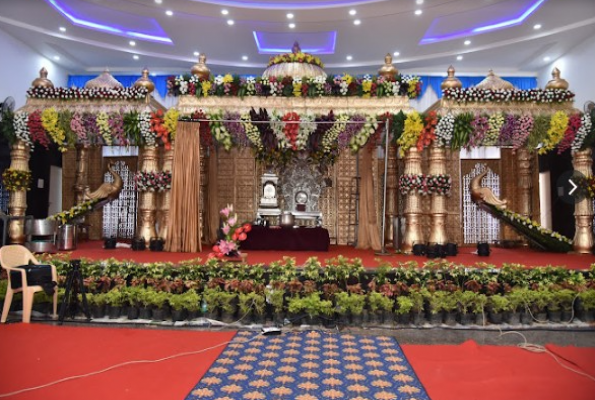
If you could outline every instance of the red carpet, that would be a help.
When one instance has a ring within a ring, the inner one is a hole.
[[[72,375],[88,373],[127,360],[160,358],[180,352],[196,350],[229,341],[235,332],[207,332],[160,330],[65,327],[19,323],[0,326],[0,351],[2,355],[0,366],[0,394],[45,383]],[[474,342],[467,342],[461,345],[436,346],[414,345],[402,345],[403,350],[432,400],[541,400],[558,399],[591,400],[595,398],[595,382],[560,367],[549,355],[530,353],[515,347],[479,346]],[[160,363],[128,366],[99,375],[56,385],[52,387],[11,397],[20,400],[60,400],[79,397],[89,400],[183,400],[224,348],[223,346],[202,354],[179,358]],[[595,375],[595,348],[586,348],[547,346],[556,353],[572,361],[589,374]]]
[[[595,400],[595,381],[567,370],[557,364],[551,356],[544,353],[536,354],[516,347],[480,346],[471,340],[460,345],[438,346],[410,345],[402,345],[403,350],[432,400],[459,400],[470,399],[493,400],[547,400],[552,399]],[[595,376],[595,348],[561,347],[549,345],[546,347],[556,354],[574,362],[578,365],[565,364]]]
[[[528,266],[565,266],[571,269],[588,269],[592,263],[595,263],[595,256],[590,254],[585,255],[573,254],[545,253],[526,248],[510,249],[491,247],[492,253],[487,257],[479,257],[473,253],[476,248],[468,247],[461,248],[458,257],[448,257],[447,260],[461,264],[471,266],[478,262],[488,263],[499,267],[504,263],[516,263]],[[322,261],[342,255],[349,258],[361,258],[365,267],[376,267],[381,262],[388,262],[394,265],[399,262],[416,261],[420,266],[429,260],[425,257],[395,254],[391,252],[389,256],[377,256],[373,250],[362,250],[347,246],[331,246],[329,252],[314,252],[254,251],[248,251],[248,262],[252,264],[259,263],[267,264],[271,262],[280,260],[285,256],[295,257],[298,265],[303,264],[309,257],[316,256]],[[103,250],[103,241],[92,241],[79,244],[77,250],[72,252],[72,258],[80,258],[101,259],[114,258],[118,260],[133,260],[139,262],[152,262],[167,261],[176,262],[199,258],[206,260],[211,250],[207,248],[202,253],[179,253],[142,251],[120,248],[108,250]]]
[[[20,323],[0,326],[0,352],[2,359],[0,366],[0,394],[43,384],[69,376],[89,373],[124,361],[163,358],[177,353],[203,349],[231,340],[236,332],[210,332],[71,327]],[[63,383],[50,387],[10,397],[19,400],[61,400],[71,398],[83,398],[87,400],[183,400],[225,347],[221,346],[203,353],[152,364],[129,365],[98,375]]]

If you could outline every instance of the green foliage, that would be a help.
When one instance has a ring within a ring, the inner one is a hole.
[[[497,294],[495,295],[489,296],[488,301],[488,305],[493,312],[499,313],[512,310],[512,305],[510,299],[506,296],[501,295]]]
[[[298,314],[303,312],[307,314],[311,317],[320,316],[318,315],[330,316],[333,312],[332,302],[329,300],[321,300],[319,293],[313,293],[307,296],[290,298],[288,306],[288,311],[294,314]]]
[[[254,292],[248,293],[239,293],[239,307],[241,315],[247,315],[252,309],[257,315],[262,315],[264,314],[266,302],[265,301],[265,296],[266,295]]]
[[[397,306],[396,313],[400,315],[408,314],[409,313],[414,310],[415,303],[413,297],[405,296],[398,296],[396,300],[397,302]],[[423,303],[423,297],[422,299],[422,305]]]
[[[582,306],[584,310],[589,311],[595,310],[595,289],[589,289],[578,293],[579,299],[581,300]]]
[[[199,294],[194,290],[189,290],[184,293],[180,294],[170,294],[168,300],[170,306],[175,310],[181,310],[196,311],[200,310],[201,306],[200,302],[201,298]]]
[[[93,294],[87,293],[86,295],[87,301],[90,305],[94,305],[99,307],[103,306],[107,304],[107,293],[99,293]]]
[[[275,313],[279,313],[283,312],[284,308],[284,298],[285,292],[282,290],[276,290],[272,288],[266,288],[265,291],[265,295],[268,302],[272,306]]]
[[[486,304],[488,302],[488,298],[485,294],[478,293],[471,291],[457,291],[452,294],[454,296],[457,302],[460,312],[464,314],[472,313],[477,314],[482,313]]]
[[[379,311],[392,311],[394,304],[394,300],[386,296],[381,293],[375,292],[370,292],[368,295],[368,302],[369,310],[375,313]]]
[[[577,293],[570,289],[562,289],[560,290],[551,290],[550,292],[551,296],[549,300],[548,306],[548,310],[553,311],[559,310],[570,311],[573,309],[574,303],[577,297]]]

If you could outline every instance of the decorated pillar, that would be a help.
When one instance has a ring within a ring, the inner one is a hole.
[[[526,148],[519,148],[517,152],[518,174],[520,191],[519,192],[518,212],[525,217],[531,218],[532,210],[532,206],[531,196],[532,190],[532,171],[531,167],[532,155],[530,151]]]
[[[431,225],[429,243],[445,244],[448,242],[445,228],[446,216],[446,192],[448,189],[443,185],[451,180],[446,174],[446,161],[445,148],[439,147],[435,141],[430,148],[429,161],[430,166],[428,179],[432,179],[434,190],[431,196],[431,206],[430,210],[431,216]]]
[[[80,144],[76,146],[76,170],[75,183],[73,187],[75,195],[75,204],[80,204],[85,200],[84,195],[89,189],[88,181],[89,153],[89,147]]]
[[[12,145],[11,156],[11,162],[10,169],[16,171],[29,172],[30,147],[24,141],[18,140]],[[8,209],[10,216],[25,216],[27,205],[26,187],[21,186],[16,190],[10,191]],[[24,222],[24,218],[11,220],[8,228],[10,243],[24,244],[26,240]]]
[[[591,198],[585,198],[575,203],[575,234],[573,243],[574,251],[578,253],[590,253],[594,243],[593,234],[593,204]],[[581,172],[584,176],[592,176],[592,148],[587,150],[577,151],[573,153],[572,163],[575,171]]]
[[[156,193],[153,191],[145,191],[140,192],[139,203],[139,220],[137,237],[144,239],[147,246],[149,245],[150,239],[157,236],[155,225],[156,209]],[[146,146],[141,148],[140,163],[140,169],[141,173],[155,173],[158,169],[158,146]]]
[[[405,207],[404,211],[405,219],[405,229],[404,238],[402,243],[401,250],[407,253],[411,252],[415,243],[419,243],[423,241],[421,229],[421,195],[416,191],[409,191],[405,197]],[[421,164],[421,154],[414,146],[406,151],[404,158],[405,163],[404,172],[405,175],[422,175]]]
[[[168,234],[168,229],[167,227],[169,219],[171,199],[171,189],[166,189],[161,193],[160,204],[160,214],[159,233],[159,237],[166,241]],[[164,149],[163,157],[163,161],[162,172],[165,174],[171,174],[173,167],[174,143],[172,143],[170,147]]]

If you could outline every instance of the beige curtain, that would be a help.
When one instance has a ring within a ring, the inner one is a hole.
[[[200,198],[200,156],[199,123],[185,122],[180,121],[177,128],[176,147],[173,160],[170,216],[168,223],[168,235],[165,245],[165,250],[172,252],[197,252],[202,251],[200,213],[201,209]]]
[[[205,198],[206,207],[205,208],[205,241],[210,244],[214,244],[217,239],[217,233],[219,226],[220,217],[219,216],[218,193],[218,159],[216,150],[211,147],[209,155],[207,191]]]
[[[360,191],[359,214],[358,237],[356,249],[366,249],[381,250],[381,246],[374,199],[373,172],[373,150],[367,147],[361,150],[360,168],[361,174],[361,186]]]

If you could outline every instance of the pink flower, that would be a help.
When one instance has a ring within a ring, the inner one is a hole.
[[[222,229],[223,233],[226,235],[228,235],[230,231],[230,226],[226,224],[225,224]]]
[[[232,226],[236,224],[237,220],[237,215],[233,217],[228,219],[227,223]]]
[[[228,254],[232,252],[237,250],[237,246],[235,242],[231,241],[229,241],[221,240],[219,244],[220,251],[224,254]]]
[[[220,214],[226,217],[229,217],[230,214],[233,210],[233,206],[229,205],[227,207],[223,208],[220,212]]]

